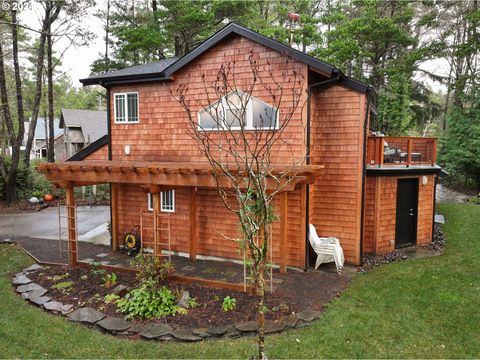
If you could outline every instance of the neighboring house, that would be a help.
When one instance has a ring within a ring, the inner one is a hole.
[[[136,225],[144,226],[142,241],[146,244],[157,238],[148,227],[161,231],[162,226],[168,227],[171,250],[189,256],[193,260],[198,256],[234,259],[241,258],[237,243],[227,239],[222,234],[236,235],[238,228],[236,216],[227,212],[215,188],[215,182],[195,141],[188,133],[189,125],[185,111],[172,95],[180,84],[189,84],[189,96],[194,96],[192,108],[202,121],[203,112],[210,104],[204,90],[204,83],[214,81],[220,64],[234,61],[240,77],[239,88],[248,89],[250,76],[249,56],[253,56],[266,79],[280,80],[282,74],[265,72],[266,65],[278,63],[286,54],[290,59],[290,70],[303,75],[307,82],[302,91],[306,106],[296,110],[283,136],[297,158],[308,156],[310,162],[297,174],[292,174],[295,186],[280,194],[274,210],[280,219],[273,224],[273,261],[283,269],[287,266],[305,269],[314,263],[314,254],[309,244],[307,231],[309,223],[314,224],[319,236],[339,238],[347,263],[359,264],[364,253],[384,253],[406,245],[421,245],[430,243],[432,239],[436,178],[440,169],[436,164],[436,139],[426,138],[374,136],[368,129],[376,113],[374,105],[376,94],[369,86],[348,77],[335,67],[235,24],[230,24],[181,59],[170,59],[95,76],[81,80],[84,85],[99,84],[107,89],[108,103],[108,137],[89,146],[71,162],[41,165],[39,169],[52,181],[67,190],[68,205],[74,205],[73,187],[97,183],[111,183],[112,247],[118,250],[122,235]],[[280,145],[272,151],[274,160],[278,165],[289,162],[290,156]],[[268,104],[268,97],[263,87],[253,89],[252,97]],[[77,262],[75,232],[70,234],[70,262]],[[291,99],[283,99],[279,106],[280,118],[288,111]],[[152,219],[152,208],[160,215],[158,222]],[[166,241],[164,235],[158,235],[158,241]],[[324,166],[318,177],[318,165]],[[74,215],[69,227],[74,228]]]
[[[60,128],[64,129],[64,137],[66,157],[67,159],[73,156],[92,143],[93,143],[107,134],[107,112],[105,111],[79,110],[73,109],[61,109]]]
[[[46,123],[44,118],[38,117],[33,140],[31,153],[30,154],[30,159],[41,158],[46,158],[47,156],[46,137],[48,137],[48,119]],[[59,126],[59,119],[54,119],[54,148],[55,160],[60,161],[64,161],[66,160],[64,148],[63,143],[63,133]],[[22,149],[24,151],[27,140],[29,131],[30,123],[25,121],[25,131],[24,140],[22,145]]]

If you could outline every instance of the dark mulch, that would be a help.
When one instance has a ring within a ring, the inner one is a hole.
[[[36,207],[28,202],[27,200],[21,200],[9,205],[4,201],[0,201],[0,214],[11,214],[27,212],[34,212],[36,211]]]
[[[256,319],[257,300],[256,296],[237,291],[212,288],[197,284],[186,284],[169,280],[167,286],[180,296],[183,291],[188,291],[200,306],[189,310],[186,315],[171,316],[154,321],[167,322],[172,325],[194,327],[221,326]],[[277,275],[281,283],[273,294],[266,294],[266,305],[269,310],[266,315],[267,319],[275,320],[281,317],[308,308],[322,311],[324,305],[348,286],[349,279],[335,274],[319,272],[310,272],[304,273],[292,271],[285,275]],[[66,266],[51,266],[45,269],[39,270],[29,276],[32,280],[47,289],[52,298],[67,304],[73,304],[75,308],[87,306],[96,308],[110,315],[119,316],[114,305],[105,305],[103,300],[104,296],[112,292],[112,288],[106,288],[103,284],[103,275],[94,274],[90,269]],[[134,274],[117,272],[117,284],[123,284],[133,289],[138,283]],[[222,311],[222,303],[225,296],[236,298],[236,307],[234,311],[226,312]],[[60,289],[52,289],[52,285],[72,280],[73,286],[67,291]],[[66,278],[59,279],[62,275]]]

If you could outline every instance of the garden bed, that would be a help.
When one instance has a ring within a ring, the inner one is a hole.
[[[190,299],[194,299],[193,306],[185,306],[186,311],[154,319],[134,317],[127,322],[129,329],[137,329],[128,332],[122,331],[110,331],[116,334],[132,337],[146,336],[140,330],[154,325],[171,327],[171,337],[182,340],[186,330],[186,340],[215,336],[226,336],[230,337],[254,333],[258,299],[255,295],[233,290],[211,288],[200,284],[175,282],[167,278],[164,283],[174,294],[177,302],[187,291]],[[37,297],[33,299],[23,295],[26,299],[51,311],[47,303],[51,303],[55,313],[71,316],[75,312],[86,308],[100,312],[102,320],[95,321],[100,328],[104,319],[123,321],[124,316],[116,304],[105,301],[105,297],[117,292],[119,284],[125,287],[119,294],[122,298],[129,290],[139,287],[139,282],[134,273],[115,272],[116,282],[107,287],[104,280],[110,273],[96,267],[87,268],[66,266],[48,266],[24,272],[30,284],[34,284],[35,289],[41,288],[47,291],[39,296],[45,298],[45,304]],[[318,317],[326,304],[348,286],[349,279],[335,274],[312,272],[302,273],[291,270],[274,293],[266,295],[266,316],[268,327],[267,332],[278,332],[290,327],[302,326]],[[232,310],[224,311],[224,301],[227,297],[234,300],[235,304]],[[14,285],[19,286],[15,279],[23,281],[22,274],[18,274],[14,279]],[[64,305],[68,311],[61,311],[56,307]],[[175,330],[181,333],[175,335]],[[208,335],[207,330],[213,333]]]

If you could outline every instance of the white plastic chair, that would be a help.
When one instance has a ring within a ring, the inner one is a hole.
[[[312,247],[317,254],[317,258],[315,268],[316,269],[323,263],[335,262],[337,271],[340,274],[344,265],[344,255],[343,250],[340,245],[338,238],[333,237],[323,238],[318,237],[316,230],[313,224],[309,224],[309,241]]]

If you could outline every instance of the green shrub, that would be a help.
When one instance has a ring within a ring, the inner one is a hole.
[[[116,274],[112,272],[113,273],[108,274],[103,278],[104,282],[104,286],[107,288],[113,287],[116,284],[117,280],[117,276]]]
[[[223,301],[222,307],[223,311],[227,312],[230,311],[234,310],[234,309],[236,305],[236,299],[229,296],[226,296]]]
[[[136,268],[138,272],[136,276],[141,284],[150,283],[156,286],[164,282],[166,278],[172,274],[176,270],[171,262],[162,262],[158,257],[151,255],[139,253],[131,262],[132,267]]]
[[[140,288],[134,289],[127,293],[124,298],[118,299],[116,303],[121,313],[123,313],[127,319],[130,319],[136,317],[149,319],[162,317],[170,315],[175,315],[179,309],[176,305],[176,300],[174,295],[171,290],[164,286],[158,289],[154,287],[153,288],[151,283],[144,283]]]

